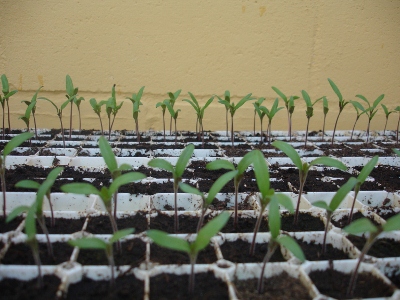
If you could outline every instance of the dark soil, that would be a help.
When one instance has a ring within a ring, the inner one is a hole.
[[[389,257],[400,257],[400,242],[393,239],[386,238],[376,239],[376,240],[370,249],[367,254],[378,258]],[[366,241],[365,237],[353,236],[355,235],[350,235],[346,237],[361,251]]]
[[[80,282],[70,285],[68,289],[67,299],[101,299],[108,300],[131,299],[144,299],[144,282],[138,279],[132,275],[127,275],[116,278],[115,285],[114,287],[110,287],[110,282],[106,280],[94,280],[87,278],[83,278]]]
[[[299,213],[298,225],[293,225],[294,219],[294,215],[292,214],[286,214],[282,215],[281,222],[281,229],[285,231],[295,232],[302,231],[324,231],[325,227],[323,222],[319,217],[315,217],[308,213]]]
[[[311,261],[332,260],[337,260],[350,259],[350,257],[342,250],[333,247],[332,244],[326,244],[326,250],[324,254],[323,251],[323,244],[309,243],[302,241],[297,241],[300,246],[302,249],[305,256],[307,260]]]
[[[3,233],[15,230],[21,223],[23,219],[22,217],[18,217],[11,221],[7,223],[5,222],[4,217],[1,216],[0,219],[0,233]]]
[[[246,233],[253,232],[256,224],[257,220],[254,216],[254,218],[248,217],[241,217],[241,215],[239,212],[238,217],[238,222],[237,229],[234,225],[234,219],[233,214],[231,217],[228,221],[226,225],[222,228],[221,232],[226,233]],[[259,232],[263,232],[268,231],[268,226],[267,221],[263,221],[265,222],[261,222],[261,224]]]
[[[150,260],[155,263],[164,264],[189,264],[190,262],[189,257],[187,253],[177,251],[164,248],[154,244],[151,244],[150,249]],[[214,247],[208,245],[205,249],[199,252],[196,262],[196,264],[210,264],[216,262],[217,260]]]
[[[397,215],[399,212],[398,210],[394,210],[394,208],[392,207],[387,207],[389,208],[383,207],[372,207],[373,211],[379,215],[382,218],[386,220],[393,216]]]
[[[335,220],[331,219],[331,223],[335,226],[341,228],[343,228],[348,225],[349,215],[345,215],[340,219],[339,220]],[[368,218],[373,224],[378,225],[379,225],[373,218],[372,216],[365,216],[360,212],[354,212],[352,218],[353,221],[362,218]]]
[[[284,272],[279,275],[264,279],[264,292],[261,294],[258,293],[257,288],[258,282],[258,278],[251,279],[245,280],[235,280],[236,292],[239,299],[256,300],[272,299],[277,300],[289,300],[296,299],[300,300],[312,299],[309,294],[306,287],[302,284],[300,280],[292,277],[285,272]]]
[[[55,226],[51,228],[51,220],[50,216],[45,218],[46,227],[50,234],[71,234],[82,230],[86,218],[84,217],[77,219],[75,219],[55,218]],[[37,225],[37,233],[41,234],[42,232],[43,234],[41,227]]]
[[[375,178],[375,180],[383,187],[381,188],[387,191],[391,192],[399,190],[400,182],[400,167],[390,166],[379,165],[374,168],[370,174],[371,177]],[[365,189],[364,184],[361,189]],[[357,168],[355,169],[359,169],[361,168]]]
[[[336,271],[332,269],[321,271],[314,271],[309,274],[309,276],[316,286],[319,291],[323,294],[334,298],[343,299],[347,299],[346,294],[350,279],[351,274],[347,274]],[[389,286],[369,273],[360,273],[357,280],[353,298],[364,298],[385,297],[389,297],[394,293],[394,286]]]
[[[157,216],[150,218],[150,229],[156,229],[164,231],[170,233],[175,233],[174,228],[174,215],[170,216],[159,212]],[[182,215],[178,215],[179,222],[178,233],[195,233],[196,231],[199,218],[194,216]]]
[[[122,218],[118,218],[116,219],[118,230],[129,228],[135,228],[135,234],[142,232],[148,229],[146,214],[142,212],[138,212],[135,216],[129,216]],[[86,231],[90,232],[94,234],[112,234],[112,229],[110,220],[108,216],[103,215],[101,216],[95,216],[97,217],[90,216],[89,221],[87,225]]]
[[[15,279],[4,279],[0,281],[0,299],[9,300],[29,299],[34,300],[34,299],[43,300],[51,299],[52,300],[56,298],[56,293],[61,282],[61,281],[58,277],[47,275],[43,277],[43,287],[38,289],[37,284],[37,280],[36,278],[29,281],[23,281]]]
[[[150,299],[155,299],[159,300],[166,299],[207,299],[214,299],[216,300],[229,299],[227,284],[220,279],[216,278],[212,272],[208,272],[206,273],[199,273],[195,274],[195,287],[193,295],[188,293],[188,289],[189,275],[177,275],[165,273],[150,278]]]

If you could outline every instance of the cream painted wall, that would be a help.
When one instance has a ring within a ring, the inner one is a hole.
[[[299,95],[304,88],[314,100],[324,94],[328,97],[331,109],[327,119],[327,129],[332,129],[338,109],[338,101],[326,78],[332,78],[339,87],[346,99],[353,99],[356,94],[362,94],[372,101],[381,94],[386,94],[383,103],[392,109],[399,105],[400,78],[400,1],[379,0],[351,1],[346,0],[326,1],[297,0],[287,1],[231,1],[227,0],[125,1],[106,0],[100,1],[53,1],[49,0],[27,1],[0,0],[1,17],[0,26],[0,73],[6,73],[12,86],[20,91],[10,100],[12,115],[12,128],[22,128],[25,124],[18,118],[26,108],[19,101],[30,98],[40,85],[45,86],[39,96],[45,96],[60,104],[64,101],[65,77],[69,73],[86,100],[82,105],[83,128],[99,128],[99,122],[88,102],[92,96],[99,100],[108,98],[113,84],[117,84],[118,101],[126,100],[113,128],[118,129],[134,129],[134,124],[131,115],[132,105],[124,98],[146,85],[140,121],[142,130],[162,129],[161,110],[155,108],[155,104],[167,97],[167,92],[182,89],[182,95],[175,106],[183,110],[178,121],[178,130],[194,129],[195,117],[191,107],[181,100],[188,97],[187,92],[191,91],[204,103],[213,93],[222,96],[227,88],[236,100],[251,92],[255,96],[268,98],[264,103],[268,108],[276,96],[270,86],[276,86],[286,93]],[[215,101],[205,115],[205,129],[225,129],[224,108]],[[37,114],[39,127],[58,127],[58,120],[53,107],[48,102],[38,102]],[[253,106],[248,102],[235,116],[235,129],[252,129]],[[305,130],[306,121],[303,100],[298,100],[293,117],[296,129]],[[349,105],[341,116],[339,129],[350,129],[356,116],[353,108]],[[317,103],[315,116],[310,123],[312,129],[322,129],[322,105]],[[280,111],[274,121],[272,129],[286,129],[286,112]],[[381,108],[372,124],[372,129],[382,129],[385,119]],[[388,127],[394,129],[397,124],[397,115],[391,114]],[[366,129],[366,117],[361,117],[357,128]],[[68,123],[69,109],[64,112],[64,123]]]

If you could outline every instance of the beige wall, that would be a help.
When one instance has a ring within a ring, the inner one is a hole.
[[[326,78],[333,78],[346,99],[353,99],[356,94],[362,94],[372,101],[382,93],[386,94],[383,102],[392,109],[399,105],[400,83],[400,1],[375,0],[297,1],[234,1],[230,0],[122,1],[109,0],[99,1],[30,1],[0,0],[1,19],[0,24],[0,73],[6,73],[12,86],[21,91],[11,99],[12,127],[21,128],[25,125],[18,117],[26,109],[19,101],[30,98],[40,85],[45,85],[41,94],[60,104],[64,101],[65,75],[69,73],[87,101],[82,106],[85,128],[98,127],[98,121],[87,100],[93,97],[99,100],[108,98],[113,84],[117,84],[118,101],[122,101],[142,86],[146,85],[141,116],[141,130],[161,129],[161,111],[155,108],[156,103],[166,98],[167,92],[182,89],[181,101],[190,90],[204,103],[213,93],[222,96],[226,88],[237,99],[251,92],[258,97],[267,97],[265,105],[269,107],[276,96],[270,86],[276,86],[286,93],[299,95],[302,89],[307,90],[313,100],[325,94],[330,102],[331,111],[328,115],[327,128],[332,129],[337,111],[338,101]],[[224,108],[215,101],[205,115],[205,129],[224,129]],[[37,111],[39,127],[58,127],[58,121],[51,105],[40,102]],[[178,129],[194,129],[195,120],[192,109],[186,102],[178,101],[175,107],[183,109],[178,122]],[[247,103],[235,116],[236,129],[251,129],[253,112],[252,103]],[[115,124],[115,129],[133,129],[132,106],[127,100]],[[303,100],[297,101],[293,122],[298,130],[305,129],[306,120]],[[355,118],[355,110],[349,105],[341,117],[339,129],[350,129]],[[322,129],[321,104],[316,105],[316,115],[311,121],[311,129]],[[286,129],[286,115],[282,110],[275,119],[272,129]],[[385,117],[381,109],[372,123],[372,129],[382,129]],[[396,128],[397,115],[392,114],[389,121],[389,128]],[[358,129],[365,129],[366,117],[361,117]],[[69,109],[64,114],[67,123]],[[78,124],[74,118],[74,128]]]

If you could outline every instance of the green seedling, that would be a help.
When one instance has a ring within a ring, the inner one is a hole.
[[[261,108],[262,107],[260,103],[256,102],[254,102],[253,105],[255,109],[255,114],[257,114],[260,120],[260,144],[262,144],[263,140],[263,121],[266,114]],[[255,135],[255,117],[254,119],[254,137]]]
[[[36,223],[35,219],[37,208],[36,209],[37,204],[35,201],[30,207],[26,206],[21,206],[14,209],[12,213],[7,217],[6,222],[10,222],[15,218],[22,213],[26,213],[25,221],[24,226],[26,237],[26,241],[27,245],[32,249],[33,257],[38,269],[37,284],[38,288],[43,288],[43,281],[41,269],[41,259],[40,261],[38,242],[36,238]]]
[[[353,135],[355,128],[356,124],[361,116],[366,113],[366,111],[362,104],[357,101],[354,101],[350,100],[351,105],[352,104],[356,111],[357,116],[352,129],[351,138],[350,137],[351,141],[353,139]]]
[[[285,106],[287,110],[288,122],[288,130],[289,140],[291,140],[292,133],[291,135],[292,129],[292,115],[294,111],[295,107],[294,104],[294,100],[296,100],[300,98],[297,96],[290,96],[289,98],[284,94],[277,88],[273,86],[272,88],[283,100],[285,102]]]
[[[108,102],[104,100],[97,102],[98,101],[94,98],[91,98],[89,101],[94,111],[98,116],[100,122],[101,130],[101,134],[104,135],[103,124],[102,125],[101,112],[101,107],[107,103]]]
[[[228,116],[230,104],[231,99],[229,90],[226,90],[224,94],[224,97],[225,103],[222,103],[225,107],[226,111],[226,136],[228,136]],[[217,96],[219,100],[218,102],[221,103],[222,100],[219,96]]]
[[[131,98],[127,97],[132,103],[133,105],[133,118],[135,122],[135,127],[137,138],[137,142],[140,143],[140,138],[139,127],[138,118],[140,110],[139,108],[143,103],[140,101],[143,94],[143,91],[145,87],[143,86],[136,95],[136,93],[133,94]]]
[[[386,120],[385,122],[383,135],[385,135],[386,130],[389,116],[390,114],[395,112],[395,110],[388,111],[390,110],[385,106],[387,105],[381,104],[381,106],[384,111]]]
[[[234,181],[235,196],[234,219],[234,225],[236,229],[238,225],[238,197],[239,187],[240,183],[244,176],[244,174],[249,166],[253,163],[254,157],[256,154],[255,150],[249,152],[241,159],[236,168],[235,169],[235,165],[227,160],[218,159],[208,163],[206,166],[206,170],[214,170],[225,169],[230,170],[226,176],[230,176]]]
[[[166,103],[167,101],[173,109],[174,107],[174,106],[181,92],[181,90],[177,90],[175,93],[169,92],[168,93],[169,99],[166,99],[162,102]],[[170,135],[172,135],[172,119],[174,118],[172,114],[171,113],[170,124]],[[175,120],[175,126],[176,124],[176,118]],[[175,127],[175,133],[176,131],[176,125]],[[169,109],[168,110],[171,112]]]
[[[322,251],[322,255],[325,254],[326,250],[326,240],[329,224],[331,220],[331,218],[334,212],[339,206],[346,196],[353,188],[356,184],[357,183],[357,179],[353,177],[351,177],[335,194],[332,199],[329,205],[326,202],[322,201],[317,201],[312,204],[315,206],[326,210],[326,214],[327,222],[325,228]]]
[[[170,249],[187,253],[189,257],[191,266],[191,271],[189,281],[189,293],[194,294],[195,278],[194,267],[197,259],[198,253],[202,250],[207,247],[210,242],[211,238],[217,234],[226,224],[230,216],[228,212],[224,212],[213,219],[204,226],[198,233],[195,240],[193,242],[189,242],[183,239],[177,237],[171,236],[166,233],[162,231],[156,230],[147,230],[147,236],[151,238],[157,245]]]
[[[259,97],[257,101],[253,103],[254,109],[253,126],[253,133],[254,137],[256,135],[255,130],[256,132],[256,115],[258,114],[260,118],[260,120],[262,123],[262,118],[259,113],[257,109],[258,108],[260,107],[262,103],[265,99],[264,97]],[[261,137],[262,135],[262,129],[261,130]],[[262,124],[261,124],[261,128],[262,128]]]
[[[75,97],[73,101],[76,106],[78,110],[79,127],[79,133],[80,133],[82,128],[81,121],[81,112],[80,108],[81,102],[85,100],[83,97],[78,97],[80,98]]]
[[[73,104],[74,102],[77,106],[79,115],[79,130],[81,130],[81,124],[80,107],[80,102],[85,99],[82,97],[78,98],[77,95],[78,91],[78,87],[75,88],[72,81],[71,77],[68,75],[66,75],[66,97],[71,104],[70,107],[70,122],[69,135],[69,139],[71,139],[72,131],[72,110]]]
[[[244,97],[235,105],[235,104],[233,101],[231,104],[231,102],[224,99],[224,100],[220,98],[217,96],[219,99],[219,101],[218,102],[224,105],[229,110],[231,117],[231,137],[232,147],[234,147],[234,132],[233,121],[235,113],[237,112],[240,107],[248,101],[251,100],[256,99],[250,96],[253,94],[251,92]]]
[[[400,150],[396,149],[392,149],[394,153],[398,156],[400,156]]]
[[[31,100],[31,101],[24,100],[20,102],[26,103],[27,107],[24,116],[20,116],[19,119],[22,119],[25,123],[27,127],[27,131],[29,131],[30,126],[29,128],[31,113],[34,121],[35,137],[37,140],[37,129],[35,115],[36,108],[37,98],[39,92],[42,87],[40,87],[35,93]]]
[[[325,126],[327,113],[329,112],[329,107],[327,98],[324,96],[322,97],[323,101],[323,110],[324,116],[323,123],[322,138],[322,140],[325,135]]]
[[[397,106],[395,109],[395,111],[399,112],[399,116],[397,124],[396,133],[396,145],[398,145],[399,139],[398,137],[399,135],[400,118],[400,106]]]
[[[264,290],[264,274],[266,265],[280,244],[288,250],[297,258],[302,262],[306,260],[303,252],[301,248],[293,238],[287,235],[280,234],[281,222],[278,201],[271,201],[269,207],[268,223],[270,230],[271,237],[268,245],[268,249],[266,254],[263,260],[263,264],[258,282],[258,289],[259,294],[262,294]]]
[[[267,130],[268,136],[268,141],[269,145],[271,143],[272,131],[272,120],[275,116],[278,111],[284,108],[282,107],[278,107],[279,101],[279,100],[280,99],[276,98],[270,110],[263,106],[260,106],[259,109],[261,112],[261,114],[263,114],[267,116],[268,120],[268,126]],[[262,126],[261,128],[261,136],[262,134]],[[259,115],[261,119],[260,112],[259,114]],[[262,125],[262,120],[261,122],[261,127]]]
[[[353,216],[353,212],[356,199],[361,187],[361,186],[365,181],[374,168],[378,162],[379,157],[378,156],[374,156],[362,169],[357,177],[357,182],[354,187],[354,196],[348,220],[348,224],[350,224],[352,220]]]
[[[205,213],[206,213],[207,209],[221,189],[233,178],[229,173],[225,173],[217,179],[211,187],[207,195],[201,192],[196,188],[189,185],[181,182],[178,187],[184,192],[194,194],[199,196],[202,198],[201,213],[196,232],[198,232],[203,225]]]
[[[136,181],[143,179],[147,176],[139,172],[129,172],[118,177],[112,182],[108,188],[104,186],[99,190],[90,183],[72,183],[61,186],[61,190],[66,193],[70,193],[87,195],[91,194],[98,195],[103,202],[111,222],[112,229],[114,234],[118,231],[117,224],[112,211],[112,200],[113,196],[118,189],[123,185]],[[118,251],[122,251],[120,245],[118,242]]]
[[[159,102],[156,104],[156,108],[161,107],[162,109],[163,126],[164,139],[164,143],[166,141],[165,126],[165,118],[166,104],[163,102]]]
[[[60,108],[52,101],[49,99],[45,97],[40,97],[37,99],[49,101],[49,102],[55,107],[57,115],[60,121],[61,130],[63,145],[64,149],[66,147],[65,142],[64,129],[62,119],[62,112],[68,104],[70,101],[71,100],[66,100],[60,107]]]
[[[331,87],[337,96],[339,100],[339,110],[335,123],[332,138],[331,144],[333,145],[336,129],[340,115],[342,112],[345,106],[350,102],[345,100],[342,95],[340,91],[336,85],[332,80],[328,78],[328,81]]]
[[[165,104],[171,116],[171,120],[174,119],[175,131],[175,146],[177,143],[177,123],[178,113],[182,110],[180,109],[174,110],[173,106],[171,105],[171,101],[167,99],[165,101],[164,99],[164,104]],[[170,132],[172,132],[171,129],[170,127]]]
[[[369,232],[368,237],[366,242],[362,250],[355,268],[352,273],[349,285],[347,291],[347,296],[351,298],[354,292],[357,279],[358,275],[358,271],[359,267],[365,256],[368,252],[378,236],[383,232],[388,232],[396,230],[400,230],[400,214],[398,214],[388,219],[387,219],[385,224],[376,226],[368,218],[364,218],[356,220],[342,230],[348,233],[354,235]]]
[[[3,139],[4,139],[5,129],[5,112],[4,107],[6,103],[7,108],[8,124],[8,130],[11,131],[10,118],[9,99],[12,96],[18,92],[19,91],[15,90],[10,91],[9,88],[9,83],[7,78],[5,74],[4,73],[1,77],[2,87],[3,96],[0,95],[0,102],[2,107],[3,115],[3,132],[2,130],[3,135]]]
[[[3,215],[5,219],[7,217],[6,212],[6,180],[5,176],[6,170],[6,159],[9,154],[17,147],[21,145],[24,142],[29,139],[33,136],[33,134],[29,132],[25,132],[18,135],[12,138],[5,146],[0,157],[0,176],[2,189],[3,199]]]
[[[194,150],[194,145],[189,143],[182,152],[178,159],[175,167],[169,162],[163,159],[159,158],[154,158],[148,162],[148,166],[165,170],[171,172],[173,180],[174,200],[174,208],[175,212],[174,221],[174,230],[177,234],[179,227],[179,222],[177,210],[178,209],[177,202],[177,195],[179,184],[182,180],[182,176],[187,165],[192,155]]]
[[[381,101],[383,100],[384,96],[384,94],[381,94],[372,104],[362,95],[359,94],[355,96],[357,97],[365,102],[368,106],[369,107],[365,109],[366,111],[366,115],[368,116],[367,135],[367,141],[366,141],[368,144],[369,140],[370,124],[373,118],[376,114],[378,110],[378,106]]]
[[[309,124],[310,120],[314,113],[314,106],[318,101],[322,100],[322,96],[321,98],[319,98],[313,102],[312,102],[308,93],[304,90],[301,91],[301,92],[306,104],[306,115],[307,119],[306,134],[304,147],[308,146],[307,145],[308,133]]]
[[[108,125],[109,123],[108,130],[109,128],[108,134],[110,140],[111,137],[111,132],[115,119],[116,116],[118,112],[121,108],[123,104],[123,102],[121,102],[118,106],[116,102],[115,83],[112,88],[111,96],[106,103],[106,111],[108,118]],[[111,119],[111,115],[113,115],[112,122]]]
[[[260,209],[258,218],[254,229],[254,233],[252,243],[250,249],[250,255],[254,255],[255,249],[255,245],[256,237],[260,227],[263,218],[263,214],[265,210],[270,203],[274,201],[282,205],[287,208],[289,212],[293,213],[294,211],[293,205],[291,199],[287,196],[283,194],[275,193],[274,189],[270,188],[270,178],[269,173],[268,166],[264,157],[261,151],[257,150],[254,155],[253,160],[254,169],[257,185],[259,189],[258,200],[260,205]]]
[[[113,245],[115,242],[120,243],[121,239],[133,233],[135,229],[129,228],[115,232],[108,241],[99,238],[93,237],[85,237],[80,239],[67,241],[69,242],[67,243],[74,247],[78,247],[80,249],[93,249],[104,250],[110,267],[111,273],[110,285],[113,286],[115,285],[115,266],[113,249]]]
[[[201,131],[201,135],[203,148],[204,148],[204,132],[203,121],[205,109],[211,104],[214,99],[214,96],[211,97],[202,108],[200,106],[197,100],[191,92],[188,92],[189,95],[191,99],[184,99],[183,101],[187,102],[193,107],[195,111],[197,116],[196,127],[196,132]],[[199,125],[199,131],[198,128],[198,123]]]
[[[302,161],[299,155],[293,147],[289,144],[283,141],[275,140],[272,145],[285,153],[292,161],[299,171],[299,177],[300,185],[298,198],[296,210],[294,220],[294,225],[298,225],[298,217],[299,213],[300,201],[308,173],[309,169],[313,166],[318,165],[324,165],[324,166],[337,168],[341,170],[346,170],[347,168],[343,163],[333,158],[324,156],[323,157],[319,157],[315,159],[308,163]]]

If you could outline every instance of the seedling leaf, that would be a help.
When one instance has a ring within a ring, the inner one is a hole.
[[[116,232],[113,235],[110,239],[110,243],[113,243],[117,241],[130,234],[134,233],[135,229],[133,228],[126,228],[128,229],[123,229]]]
[[[76,240],[71,240],[67,242],[72,246],[77,247],[81,249],[99,249],[106,250],[107,248],[107,244],[105,241],[98,238],[92,237],[86,237],[88,238],[83,238]]]
[[[398,214],[394,216],[388,219],[387,218],[386,224],[383,225],[383,231],[387,231],[400,230],[400,214]]]
[[[377,230],[376,226],[367,218],[361,218],[363,219],[358,219],[354,221],[349,225],[344,228],[343,230],[348,233],[353,234],[358,234],[366,232],[376,232]]]
[[[303,168],[301,159],[299,155],[293,147],[289,144],[285,142],[279,140],[275,140],[272,144],[274,146],[285,153],[292,161],[299,170],[300,170]]]
[[[154,159],[153,159],[148,162],[148,166],[156,168],[159,168],[173,173],[174,172],[174,168],[172,165],[172,164],[165,160],[160,158],[156,158]]]
[[[193,144],[188,144],[182,152],[177,161],[175,169],[176,175],[176,176],[181,177],[193,153],[194,149],[195,148]]]
[[[306,258],[305,257],[303,252],[301,248],[295,240],[291,237],[287,235],[282,235],[277,238],[278,243],[280,244],[287,249],[297,258],[302,262],[304,262]]]
[[[147,232],[147,236],[151,238],[158,245],[169,249],[190,253],[190,246],[188,242],[187,241],[177,237],[171,236],[164,232],[159,230],[148,230]]]
[[[25,141],[31,138],[35,134],[28,132],[24,132],[26,133],[22,133],[12,138],[6,145],[3,150],[3,156],[5,157],[11,153],[14,149],[20,145]]]

